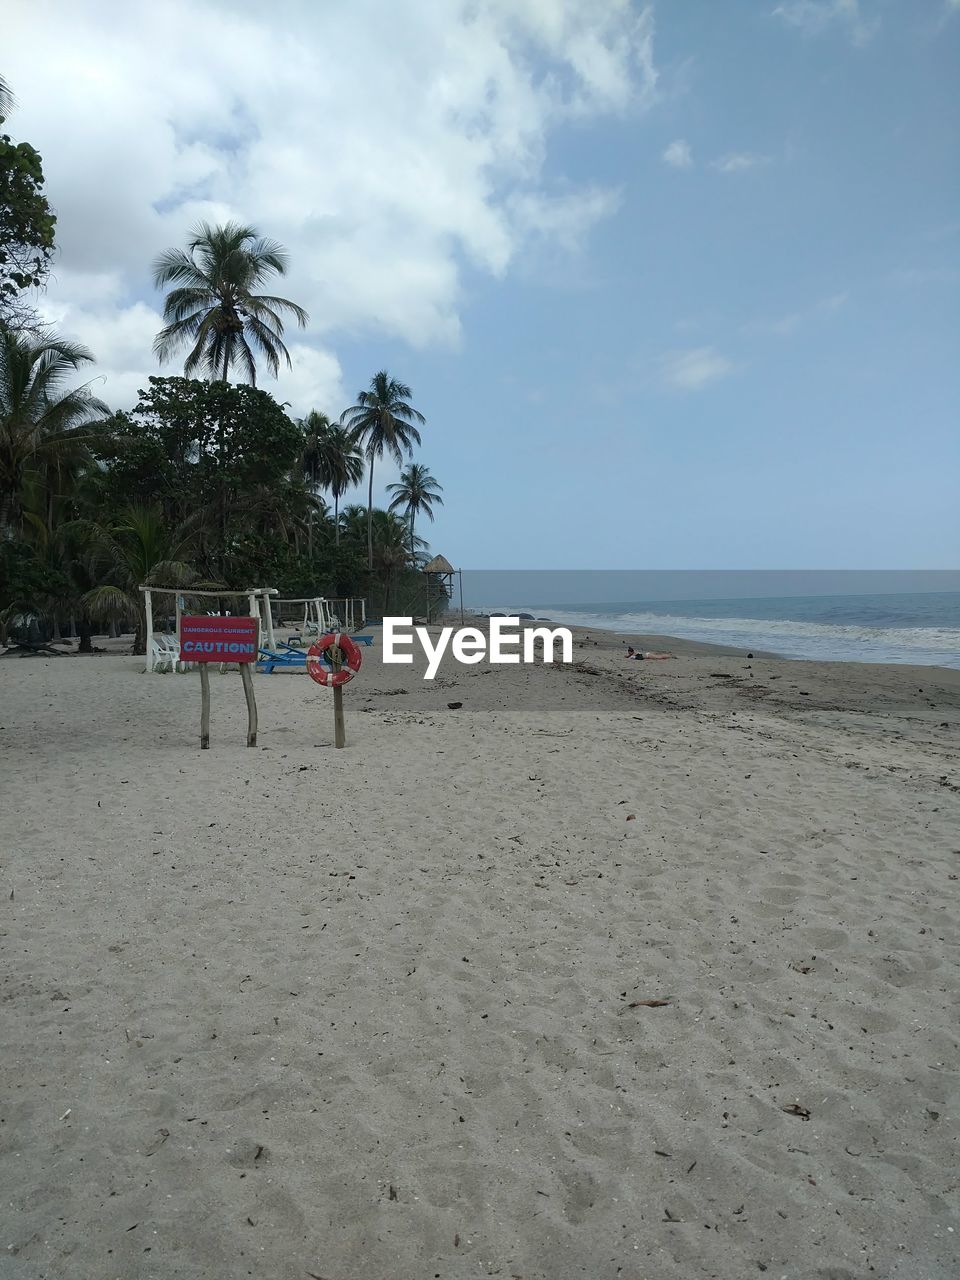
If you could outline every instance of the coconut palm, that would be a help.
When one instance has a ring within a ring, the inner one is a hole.
[[[1,124],[14,108],[15,104],[15,99],[12,91],[4,78],[0,75],[0,122]]]
[[[88,386],[64,390],[64,383],[94,358],[86,348],[55,337],[41,337],[0,326],[0,533],[20,530],[22,523],[22,495],[31,469],[54,468],[83,447],[83,425],[108,415],[108,407],[90,393]]]
[[[354,434],[343,427],[331,423],[324,413],[312,411],[300,422],[306,436],[302,459],[303,470],[314,490],[320,488],[328,490],[334,498],[334,520],[336,544],[339,545],[340,530],[339,521],[339,502],[344,493],[362,481],[364,462]],[[312,537],[309,550],[312,556]]]
[[[141,585],[175,587],[196,586],[196,572],[187,558],[194,550],[196,533],[187,526],[170,529],[159,507],[133,506],[126,510],[117,523],[107,526],[91,521],[77,521],[70,531],[87,549],[90,576],[99,584],[83,596],[83,607],[91,618],[102,620],[134,617],[137,621],[134,652],[145,652],[146,620],[143,594],[138,590]]]
[[[286,298],[255,292],[269,277],[287,273],[287,254],[277,242],[261,237],[254,228],[231,222],[215,227],[201,221],[191,234],[187,251],[169,248],[154,262],[154,283],[158,289],[174,285],[164,300],[164,319],[167,323],[155,339],[154,352],[162,362],[185,344],[192,344],[183,367],[186,378],[202,371],[211,379],[228,379],[231,366],[240,366],[252,385],[256,385],[256,353],[262,356],[270,372],[276,377],[282,359],[290,367],[290,356],[282,340],[284,329],[282,313],[290,313],[302,328],[308,322],[307,312]]]
[[[417,538],[411,551],[409,530],[405,522],[393,512],[376,509],[374,513],[373,525],[374,547],[374,568],[383,588],[382,609],[386,614],[396,602],[403,571],[415,567],[417,554],[425,550],[426,546],[422,539]],[[402,614],[407,609],[399,609]]]
[[[368,568],[373,569],[373,485],[375,460],[386,452],[401,466],[404,454],[412,456],[413,443],[420,444],[421,438],[415,423],[425,423],[425,417],[408,403],[412,395],[410,387],[390,377],[384,369],[371,378],[370,389],[358,393],[357,402],[341,415],[341,420],[364,448],[368,462],[369,480],[367,532]]]
[[[410,548],[412,555],[414,548],[414,531],[416,515],[421,511],[433,522],[435,518],[433,504],[443,505],[442,488],[425,465],[412,462],[401,474],[399,481],[387,486],[387,491],[394,495],[389,505],[389,511],[396,511],[402,507],[409,522]]]

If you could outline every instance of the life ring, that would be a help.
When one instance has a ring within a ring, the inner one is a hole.
[[[359,670],[362,664],[362,649],[346,634],[330,632],[320,637],[307,651],[306,665],[308,673],[313,680],[324,686],[336,687],[349,682]],[[334,670],[327,653],[332,647],[339,647],[342,657],[342,664],[338,670]]]

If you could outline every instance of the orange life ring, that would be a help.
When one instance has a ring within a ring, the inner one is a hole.
[[[360,647],[347,635],[340,633],[327,633],[316,641],[307,652],[306,664],[308,673],[312,679],[321,685],[335,687],[349,682],[359,670],[362,664],[362,655]],[[326,654],[332,647],[339,647],[342,657],[342,664],[339,670],[335,670]]]

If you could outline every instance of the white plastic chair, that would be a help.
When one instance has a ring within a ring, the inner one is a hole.
[[[183,672],[189,669],[190,664],[181,660],[179,641],[173,636],[160,634],[155,636],[153,642],[154,664],[154,671],[163,673],[168,672]]]

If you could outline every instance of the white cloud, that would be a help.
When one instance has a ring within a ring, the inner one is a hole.
[[[748,152],[734,152],[725,155],[712,162],[711,166],[720,172],[727,174],[741,172],[769,163],[770,157]]]
[[[790,312],[773,319],[763,319],[744,325],[743,332],[750,335],[789,337],[802,328],[806,328],[820,320],[826,315],[835,314],[843,308],[849,300],[849,294],[841,292],[820,299],[802,310]]]
[[[615,190],[558,185],[544,174],[551,134],[569,120],[650,108],[657,95],[652,10],[620,0],[473,0],[411,0],[400,6],[365,0],[334,6],[287,0],[282,20],[250,0],[168,0],[164,5],[120,6],[105,0],[67,8],[52,0],[7,0],[4,73],[19,93],[17,129],[42,152],[50,199],[57,211],[60,255],[44,308],[93,349],[114,386],[125,388],[158,370],[150,352],[159,301],[150,283],[150,262],[163,248],[181,244],[196,219],[240,218],[287,245],[291,272],[275,289],[306,306],[312,317],[306,334],[295,334],[298,365],[277,387],[280,398],[339,394],[339,367],[327,348],[342,334],[398,338],[416,346],[459,341],[462,266],[503,277],[535,237],[573,249],[618,205]]]
[[[670,167],[678,169],[687,169],[692,167],[693,162],[691,149],[689,143],[679,138],[668,145],[662,154],[663,161]]]
[[[941,266],[942,267],[918,268],[913,267],[899,269],[891,273],[889,277],[890,281],[895,284],[913,286],[913,285],[944,284],[953,283],[960,279],[960,270],[951,267]]]
[[[876,32],[879,27],[879,18],[868,19],[864,17],[858,0],[785,0],[774,9],[773,13],[789,25],[798,29],[806,36],[818,36],[835,25],[846,29],[853,43],[860,45],[865,44]]]
[[[671,389],[689,391],[699,390],[711,383],[730,374],[736,368],[731,361],[710,346],[668,353],[661,361],[661,370],[664,382]]]

